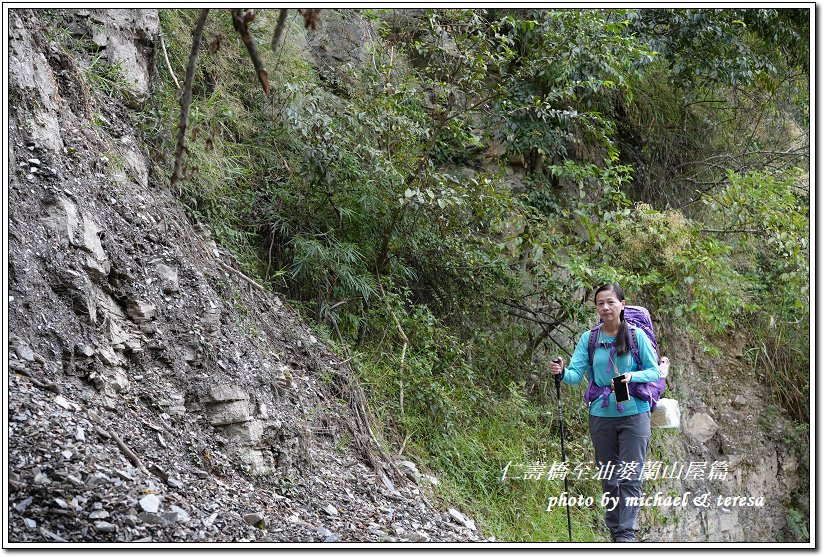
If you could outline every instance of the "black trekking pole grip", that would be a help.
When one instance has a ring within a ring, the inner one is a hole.
[[[563,372],[563,367],[560,374],[554,375],[554,379],[556,387],[556,389],[559,393],[560,385],[562,380]],[[561,361],[561,357],[557,357],[552,360],[553,363],[559,363],[559,365]]]

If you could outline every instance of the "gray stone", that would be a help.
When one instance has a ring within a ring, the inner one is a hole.
[[[222,384],[210,388],[202,398],[202,401],[207,403],[222,402],[245,400],[249,400],[249,394],[245,389],[237,385],[229,384]]]
[[[28,344],[22,342],[13,347],[19,359],[25,360],[30,362],[34,361],[35,357],[34,353]]]
[[[43,536],[58,542],[67,543],[65,542],[69,541],[56,534],[42,527],[40,527],[39,531]]]
[[[177,514],[177,521],[184,523],[188,522],[190,519],[190,515],[183,509],[175,505],[171,505],[170,508],[171,511]]]
[[[99,521],[94,524],[95,530],[102,532],[111,532],[116,531],[116,526],[110,522],[104,521]]]
[[[160,498],[154,494],[150,494],[145,496],[139,500],[140,507],[147,513],[156,513],[159,509],[161,502]]]
[[[166,512],[162,514],[163,517],[167,524],[173,524],[177,522],[179,518],[179,513],[174,511],[169,511],[171,512]]]
[[[107,518],[111,515],[106,511],[101,509],[102,510],[94,510],[89,514],[89,518],[92,519],[102,519]]]
[[[29,529],[33,529],[37,527],[37,523],[35,520],[27,518],[23,518],[25,526]]]
[[[106,347],[102,347],[97,350],[97,355],[100,360],[104,365],[111,366],[118,366],[123,365],[126,361],[124,358],[117,354],[112,350]]]
[[[156,267],[159,277],[162,291],[166,294],[171,294],[180,291],[178,273],[177,269],[168,266],[163,264],[158,264]]]
[[[67,239],[71,244],[75,244],[76,240],[76,235],[80,227],[80,220],[77,207],[72,201],[63,196],[59,196],[46,207],[46,213],[45,224],[57,234],[58,238]]]
[[[100,240],[100,235],[103,230],[96,222],[87,216],[83,214],[82,221],[83,230],[81,247],[90,253],[96,264],[106,269],[106,274],[108,274],[109,267],[108,258]]]
[[[253,444],[258,442],[262,437],[264,430],[263,422],[256,420],[251,420],[241,423],[235,423],[225,427],[223,431],[232,439],[247,444]]]
[[[339,513],[337,509],[331,504],[327,504],[323,509],[328,515],[333,516],[338,516]]]
[[[251,410],[249,400],[238,400],[232,402],[210,405],[206,407],[206,411],[209,422],[213,425],[225,425],[243,422],[247,421],[251,418],[250,414]]]
[[[713,437],[718,430],[718,425],[710,415],[706,413],[697,413],[690,418],[687,422],[687,432],[698,441],[702,443],[707,441]]]
[[[449,514],[455,521],[471,530],[475,530],[477,529],[473,521],[465,516],[454,508],[451,508],[447,510]]]
[[[162,516],[154,513],[144,512],[137,515],[138,519],[147,524],[166,525],[167,523],[166,519]]]
[[[250,467],[255,473],[259,473],[261,474],[266,472],[270,469],[267,465],[267,461],[265,460],[261,451],[254,449],[242,448],[237,450],[237,454],[241,461]]]
[[[243,516],[244,521],[248,524],[257,527],[265,527],[266,524],[263,515],[256,513],[248,513]]]
[[[115,368],[107,368],[102,372],[94,372],[88,376],[94,381],[95,385],[100,391],[111,395],[129,390],[130,384],[125,370],[116,366]]]
[[[152,319],[156,313],[156,308],[154,304],[139,300],[130,300],[127,307],[127,313],[137,324]]]
[[[83,343],[84,344],[79,344],[75,346],[74,351],[76,355],[87,357],[89,358],[94,356],[96,352],[94,348],[91,345]]]

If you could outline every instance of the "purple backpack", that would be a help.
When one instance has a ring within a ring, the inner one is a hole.
[[[658,348],[649,311],[645,307],[627,305],[624,310],[624,318],[630,326],[630,350],[639,370],[642,365],[638,346],[636,328],[641,328],[651,343],[657,360],[658,358]],[[590,369],[589,378],[589,386],[585,395],[585,400],[590,403],[605,395],[602,400],[602,407],[608,406],[608,399],[609,387],[600,387],[594,383],[593,359],[599,332],[604,323],[600,322],[590,330],[590,337],[588,347],[589,365]],[[649,403],[652,411],[666,388],[666,378],[663,377],[653,382],[629,382],[629,393],[634,397]],[[617,403],[618,411],[623,413],[623,407],[621,403]],[[610,349],[615,350],[614,343]]]

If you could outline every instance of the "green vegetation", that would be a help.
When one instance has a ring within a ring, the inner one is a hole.
[[[631,298],[674,327],[662,335],[685,333],[715,354],[726,338],[746,328],[755,366],[767,361],[776,402],[798,423],[809,422],[809,296],[808,61],[805,10],[542,10],[497,8],[486,10],[429,9],[415,25],[390,25],[386,10],[342,10],[352,26],[369,20],[382,43],[366,47],[368,63],[332,78],[320,74],[303,58],[306,37],[296,13],[290,10],[281,50],[260,47],[273,92],[265,97],[226,10],[211,11],[196,73],[184,175],[177,193],[193,219],[209,227],[217,241],[232,251],[248,275],[285,294],[349,353],[372,408],[376,429],[393,451],[409,455],[441,480],[437,493],[451,504],[472,512],[485,532],[505,541],[566,540],[566,513],[545,511],[548,496],[560,493],[561,480],[500,479],[507,464],[560,461],[557,417],[546,368],[549,356],[570,350],[593,314],[584,299],[595,285],[617,279]],[[162,58],[157,58],[159,80],[142,122],[151,142],[157,181],[171,174],[179,94]],[[161,23],[173,71],[184,73],[196,10],[161,10]],[[587,462],[591,455],[579,390],[564,390],[569,462]],[[573,512],[576,540],[606,540],[598,508]],[[251,31],[260,46],[268,44],[278,11],[262,10],[258,17],[272,23]],[[574,494],[598,495],[597,481],[584,478],[570,482]],[[806,531],[804,515],[793,510],[791,525],[798,537]],[[107,72],[92,72],[104,88],[114,78]],[[804,451],[803,428],[793,437],[795,450]],[[329,9],[320,18],[339,17]]]

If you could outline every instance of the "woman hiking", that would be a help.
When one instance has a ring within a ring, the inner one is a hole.
[[[607,505],[605,520],[613,542],[636,542],[635,523],[640,506],[627,505],[627,497],[641,498],[642,494],[641,475],[650,438],[650,403],[630,395],[628,400],[617,404],[614,378],[623,374],[624,384],[656,381],[668,373],[669,361],[663,357],[659,367],[655,351],[642,328],[632,326],[624,320],[625,295],[617,283],[608,283],[595,291],[595,306],[603,325],[582,335],[568,365],[564,367],[563,359],[557,358],[549,367],[553,375],[562,374],[562,382],[577,385],[587,373],[591,373],[594,386],[588,390],[590,434],[595,452],[596,463],[601,471],[603,492],[617,503]],[[641,363],[640,367],[631,353],[630,334],[635,334]],[[598,335],[590,370],[589,345],[591,333]]]

